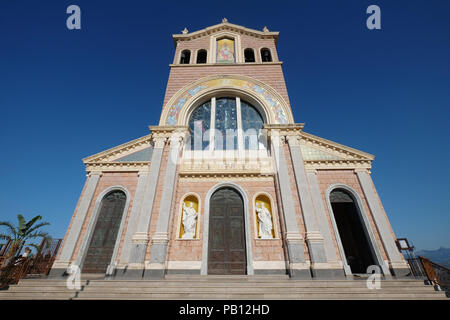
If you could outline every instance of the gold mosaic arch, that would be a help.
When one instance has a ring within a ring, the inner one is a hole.
[[[233,75],[227,76],[216,76],[203,78],[182,88],[168,101],[162,113],[160,121],[160,125],[172,126],[175,125],[186,125],[188,121],[188,115],[192,107],[198,99],[212,92],[229,91],[235,91],[251,97],[260,103],[266,114],[267,123],[272,124],[290,124],[294,123],[292,113],[289,106],[283,98],[270,86],[258,80],[249,77]]]

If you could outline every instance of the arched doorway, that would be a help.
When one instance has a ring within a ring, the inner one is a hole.
[[[208,274],[230,274],[237,275],[246,274],[247,271],[245,230],[244,213],[244,206],[242,198],[237,191],[229,187],[218,189],[212,196],[210,202],[208,248]]]
[[[82,268],[82,273],[105,273],[109,264],[110,264],[122,218],[124,211],[126,200],[126,196],[124,192],[119,190],[115,190],[104,196],[99,207],[99,213]]]
[[[366,273],[368,266],[377,264],[373,254],[373,250],[369,241],[367,231],[362,220],[360,210],[352,194],[344,189],[335,189],[330,194],[330,201],[343,249],[347,262],[350,267],[352,273]]]

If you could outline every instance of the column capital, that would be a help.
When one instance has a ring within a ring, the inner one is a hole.
[[[186,137],[187,131],[179,131],[177,130],[172,133],[170,137],[170,144],[171,148],[178,148],[181,146],[182,142],[186,140]]]
[[[272,143],[274,147],[278,148],[282,146],[285,142],[285,137],[280,135],[279,135],[278,131],[277,133],[272,133],[270,137]]]
[[[301,136],[299,134],[296,134],[292,135],[287,135],[286,138],[288,142],[290,147],[295,147],[300,146],[300,142]]]
[[[147,175],[149,173],[148,170],[140,170],[140,172],[139,170],[137,174],[138,176],[139,177],[142,175]]]
[[[282,135],[300,135],[304,127],[304,123],[300,123],[296,124],[264,124],[263,128],[268,130],[269,134],[271,134],[275,132],[279,132]]]
[[[89,173],[88,171],[87,177],[92,177],[90,176],[99,175],[97,176],[101,177],[103,173],[100,171],[90,171]]]
[[[154,148],[163,148],[167,139],[165,136],[160,135],[151,136],[154,143]]]
[[[354,170],[354,171],[356,174],[361,173],[365,173],[370,174],[370,170],[365,168],[357,168],[355,169]]]

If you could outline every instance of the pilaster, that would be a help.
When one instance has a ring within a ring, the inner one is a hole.
[[[180,128],[173,132],[170,138],[170,146],[169,157],[165,172],[163,188],[156,229],[156,231],[152,238],[152,247],[149,265],[146,268],[144,277],[153,278],[160,278],[164,277],[165,269],[165,263],[167,251],[169,223],[173,197],[176,181],[176,173],[182,142],[186,140],[187,128]]]
[[[161,164],[164,146],[167,139],[166,135],[155,134],[151,137],[154,143],[153,150],[149,173],[146,178],[145,186],[145,190],[143,193],[143,200],[139,215],[136,219],[138,221],[135,233],[132,237],[131,242],[131,248],[128,262],[134,265],[134,269],[138,269],[139,265],[143,272],[145,256],[149,239],[148,232],[152,214],[152,211]]]
[[[289,261],[289,270],[291,277],[310,278],[309,266],[306,266],[306,263],[304,253],[303,240],[298,227],[296,215],[293,204],[292,193],[284,148],[285,138],[280,136],[278,130],[270,130],[271,141],[272,145],[272,152],[275,158],[276,170],[278,174],[278,183],[279,185],[286,229],[285,240],[287,248]]]
[[[292,132],[287,135],[287,139],[291,155],[291,159],[294,171],[296,184],[302,210],[306,231],[306,242],[308,246],[312,265],[312,269],[315,265],[326,263],[327,259],[325,251],[324,242],[319,226],[316,220],[316,214],[311,195],[310,188],[305,169],[299,141],[301,137],[299,132]],[[312,270],[314,275],[316,276],[315,270]]]
[[[357,176],[366,199],[370,210],[372,213],[375,224],[388,257],[390,267],[396,277],[400,277],[404,276],[410,272],[409,268],[399,251],[395,243],[395,240],[390,230],[387,216],[382,207],[381,202],[375,190],[370,176],[367,170],[354,170]]]
[[[94,194],[99,180],[102,174],[101,172],[89,172],[86,183],[86,187],[82,196],[74,217],[68,234],[63,247],[59,258],[53,265],[50,276],[56,276],[56,277],[64,275],[68,266],[72,263],[72,258],[75,248],[80,236],[83,224],[86,218]]]

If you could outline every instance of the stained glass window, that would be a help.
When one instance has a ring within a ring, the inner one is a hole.
[[[244,149],[255,150],[260,149],[260,141],[261,130],[263,126],[263,120],[261,116],[257,110],[252,106],[241,100],[241,113],[242,125],[244,144]]]
[[[217,150],[230,150],[237,149],[237,119],[236,100],[233,98],[220,98],[216,100],[216,108],[215,127],[216,131],[215,148]],[[220,134],[222,136],[220,139]]]
[[[246,102],[242,101],[238,98],[230,97],[220,97],[202,104],[193,111],[190,117],[189,124],[191,135],[190,143],[187,145],[188,150],[237,150],[241,144],[245,150],[257,150],[266,149],[266,137],[262,133],[263,124],[264,124],[263,118],[256,108]],[[244,140],[238,143],[239,136],[238,129],[243,131],[242,138]],[[210,141],[211,132],[211,128],[215,128],[213,136],[214,142]],[[214,147],[211,147],[211,142]]]
[[[204,103],[198,107],[194,110],[190,117],[189,125],[191,132],[191,141],[190,146],[191,150],[207,150],[209,147],[209,139],[211,111],[211,102],[209,101]]]

